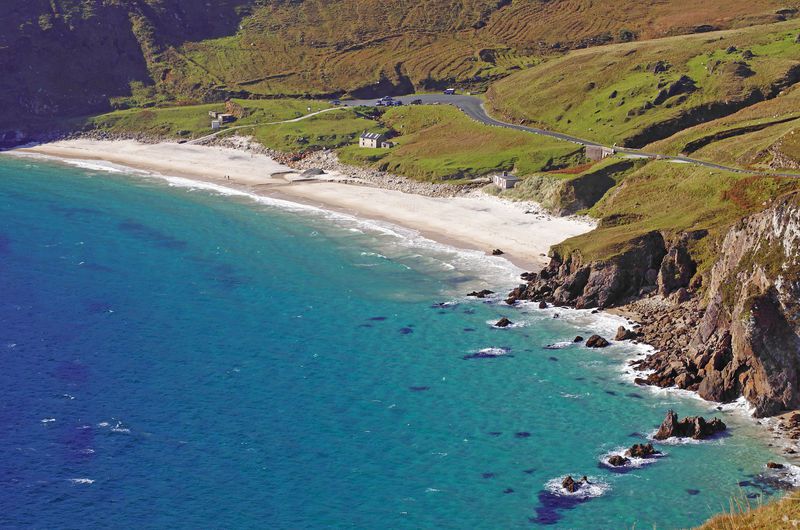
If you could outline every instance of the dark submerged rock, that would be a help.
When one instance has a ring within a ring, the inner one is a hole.
[[[630,464],[630,459],[620,455],[612,455],[608,460],[608,464],[615,467],[621,467]]]
[[[635,444],[628,449],[625,454],[630,457],[641,458],[646,458],[657,455],[661,454],[661,452],[655,449],[652,444],[648,443],[649,444]]]
[[[575,343],[580,343],[584,341],[584,338],[581,336],[576,336],[574,340],[572,341]]]
[[[490,290],[486,289],[479,291],[474,291],[470,293],[467,294],[468,297],[473,297],[481,299],[483,299],[493,294],[494,294],[494,292]]]

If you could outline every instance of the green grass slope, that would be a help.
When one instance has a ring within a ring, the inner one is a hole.
[[[660,231],[668,236],[686,232],[697,232],[704,236],[697,239],[694,248],[690,249],[701,273],[714,262],[713,242],[743,216],[762,210],[771,201],[782,194],[800,188],[800,180],[788,178],[745,176],[735,173],[711,170],[693,165],[656,161],[649,163],[626,177],[588,212],[599,220],[599,226],[591,232],[568,240],[556,247],[560,255],[565,256],[574,251],[579,251],[585,262],[607,260],[629,250],[632,241],[652,231]]]
[[[341,151],[341,158],[344,162],[371,167],[422,180],[433,180],[472,178],[503,170],[513,171],[522,176],[539,171],[571,166],[583,161],[581,149],[575,144],[512,130],[486,126],[472,120],[455,108],[447,106],[396,107],[386,111],[381,120],[385,128],[397,135],[392,140],[397,146],[390,149],[369,149],[352,146]]]
[[[800,527],[800,493],[795,492],[788,495],[781,500],[760,506],[751,507],[749,502],[732,503],[730,511],[716,516],[696,530],[754,530],[777,529],[790,529]]]
[[[800,86],[796,86],[774,99],[762,102],[726,117],[684,130],[666,139],[647,146],[648,150],[669,154],[683,154],[723,164],[738,165],[758,169],[777,170],[800,169]]]
[[[800,22],[791,21],[773,25],[677,37],[579,50],[509,77],[495,84],[488,93],[489,104],[497,114],[520,122],[534,124],[599,141],[638,147],[663,138],[692,125],[721,117],[775,95],[800,80]]]

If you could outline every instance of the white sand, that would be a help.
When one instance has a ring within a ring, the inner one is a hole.
[[[591,230],[594,225],[584,220],[554,217],[541,213],[525,213],[532,210],[540,212],[532,203],[515,203],[478,193],[466,197],[446,198],[432,198],[373,187],[321,181],[295,181],[272,174],[294,171],[266,157],[234,149],[170,143],[143,144],[132,141],[69,140],[11,151],[11,154],[33,154],[80,160],[101,160],[133,168],[166,175],[181,176],[247,190],[259,194],[278,197],[352,214],[362,218],[388,221],[415,230],[432,239],[459,247],[487,251],[498,248],[506,252],[506,257],[519,266],[528,269],[544,265],[549,247],[568,238]]]

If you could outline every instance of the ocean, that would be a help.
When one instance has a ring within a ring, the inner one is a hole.
[[[646,351],[641,346],[618,344],[596,351],[571,342],[576,335],[613,335],[622,318],[557,308],[509,307],[497,300],[466,299],[465,292],[478,288],[510,290],[521,272],[504,260],[439,245],[403,229],[179,179],[166,180],[96,163],[76,167],[44,160],[0,158],[0,389],[0,526],[8,528],[470,528],[674,528],[694,525],[727,508],[732,498],[757,502],[781,494],[763,464],[776,458],[763,431],[736,406],[721,409],[685,394],[635,387],[625,361]],[[619,472],[601,465],[604,454],[647,440],[671,407],[682,415],[717,415],[730,426],[725,436],[710,441],[658,446],[665,456]],[[557,485],[566,474],[590,477],[591,487],[576,495],[562,495]],[[516,324],[501,330],[490,325],[504,315]]]

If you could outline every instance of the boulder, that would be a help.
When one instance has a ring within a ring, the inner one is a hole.
[[[631,340],[636,339],[637,335],[633,330],[629,330],[622,326],[621,325],[618,329],[614,340],[618,341]]]
[[[499,320],[499,321],[495,323],[495,327],[501,328],[505,328],[511,326],[513,323],[508,318],[504,317]]]
[[[494,249],[491,254],[494,256],[501,256],[505,254],[502,250],[498,249]]]
[[[548,306],[547,302],[543,301],[541,301],[538,306],[540,310],[541,309],[546,309]]]
[[[602,337],[598,335],[592,335],[586,342],[586,346],[590,348],[604,348],[610,345],[608,341]]]
[[[771,461],[767,463],[766,467],[770,469],[784,469],[785,465]]]
[[[580,490],[582,486],[589,483],[588,477],[584,476],[578,481],[576,481],[569,475],[562,480],[562,486],[567,492],[574,493]]]
[[[584,339],[583,337],[579,335],[580,336],[576,336],[573,341],[575,343],[579,343],[584,341]]]
[[[615,467],[619,467],[624,466],[630,463],[630,459],[620,455],[612,455],[608,460],[608,465]]]
[[[628,449],[625,454],[626,456],[638,458],[645,458],[659,454],[661,453],[654,448],[652,444],[648,443],[649,444],[635,444]]]
[[[710,421],[706,421],[703,417],[688,417],[679,421],[678,416],[673,410],[669,410],[662,424],[654,437],[657,440],[663,440],[673,437],[685,438],[690,437],[698,440],[707,438],[726,429],[726,425],[720,420],[715,418]]]
[[[490,295],[494,294],[494,292],[490,290],[486,289],[479,291],[473,291],[466,296],[471,297],[480,298],[482,299],[487,297]]]

